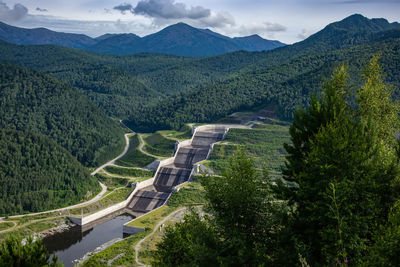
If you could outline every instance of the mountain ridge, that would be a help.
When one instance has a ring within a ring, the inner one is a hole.
[[[97,37],[93,38],[86,35],[52,31],[45,28],[37,28],[33,29],[21,28],[13,26],[0,22],[0,40],[16,44],[25,45],[41,45],[50,44],[74,48],[82,49],[98,53],[107,54],[124,55],[145,52],[149,53],[168,54],[180,56],[205,57],[241,50],[252,51],[260,51],[269,50],[286,45],[276,40],[269,40],[261,38],[254,39],[254,35],[231,38],[207,29],[200,29],[181,22],[176,24],[170,25],[155,33],[140,37],[133,33],[111,34],[107,33]]]

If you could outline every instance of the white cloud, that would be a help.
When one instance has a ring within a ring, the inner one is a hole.
[[[307,38],[314,33],[314,31],[306,29],[302,29],[301,34],[300,32],[297,36],[298,39],[303,40]]]
[[[272,36],[273,33],[279,32],[283,32],[287,30],[287,28],[283,25],[276,23],[267,22],[263,22],[261,23],[256,23],[246,24],[239,27],[238,32],[238,33],[242,35],[258,34],[265,35],[269,34],[268,35]]]
[[[0,20],[6,22],[13,22],[21,20],[21,19],[27,15],[28,11],[28,10],[24,5],[20,4],[19,3],[15,4],[13,8],[8,7],[8,5],[2,1],[0,0]]]

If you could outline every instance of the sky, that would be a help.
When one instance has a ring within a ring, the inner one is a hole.
[[[391,22],[400,21],[400,0],[264,0],[0,0],[0,21],[15,26],[27,28],[43,27],[56,31],[85,34],[92,37],[96,37],[106,33],[133,33],[142,36],[156,32],[169,25],[179,22],[184,22],[197,28],[207,28],[219,33],[232,37],[258,34],[264,38],[278,40],[288,44],[300,41],[323,28],[330,23],[337,21],[356,13],[361,14],[369,18],[384,18]]]

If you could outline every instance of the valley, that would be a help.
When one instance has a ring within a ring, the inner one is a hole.
[[[369,19],[357,13],[330,24],[302,41],[288,45],[255,35],[231,37],[183,23],[174,24],[152,34],[141,37],[134,34],[107,34],[94,38],[81,34],[63,33],[42,28],[26,29],[0,23],[0,262],[6,249],[1,246],[16,236],[29,243],[29,237],[44,241],[45,250],[58,256],[65,266],[158,266],[190,265],[259,266],[261,261],[274,267],[282,257],[285,267],[316,261],[317,266],[343,266],[343,262],[354,259],[352,266],[361,266],[363,261],[370,263],[379,258],[383,262],[390,261],[381,251],[398,241],[398,209],[399,189],[398,146],[400,79],[400,24],[382,19]],[[184,251],[175,257],[170,251]]]

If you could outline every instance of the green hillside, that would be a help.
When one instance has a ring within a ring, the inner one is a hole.
[[[124,146],[123,130],[116,121],[109,118],[85,98],[69,86],[48,75],[9,64],[2,63],[0,67],[0,129],[12,129],[45,135],[54,140],[68,151],[86,166],[96,166],[115,156],[121,152]]]
[[[96,179],[89,175],[88,171],[66,150],[52,140],[47,137],[26,132],[11,130],[0,130],[0,216],[14,214],[19,214],[27,212],[34,212],[52,209],[66,206],[94,196],[100,189]]]
[[[347,63],[352,73],[359,74],[362,65],[367,62],[375,54],[381,54],[381,64],[386,74],[385,80],[400,89],[400,79],[398,74],[400,58],[400,39],[394,33],[371,43],[311,55],[295,56],[291,59],[275,65],[263,68],[255,63],[253,70],[242,71],[228,76],[225,79],[201,86],[198,90],[194,90],[167,98],[161,101],[156,105],[148,106],[145,110],[134,114],[127,123],[131,128],[146,131],[173,128],[178,129],[186,122],[207,122],[214,121],[236,111],[245,110],[260,106],[274,105],[276,117],[283,119],[291,119],[295,108],[302,105],[307,107],[310,94],[319,91],[323,78],[341,63]],[[285,48],[280,48],[270,53],[277,53]],[[359,84],[354,79],[353,84]]]

